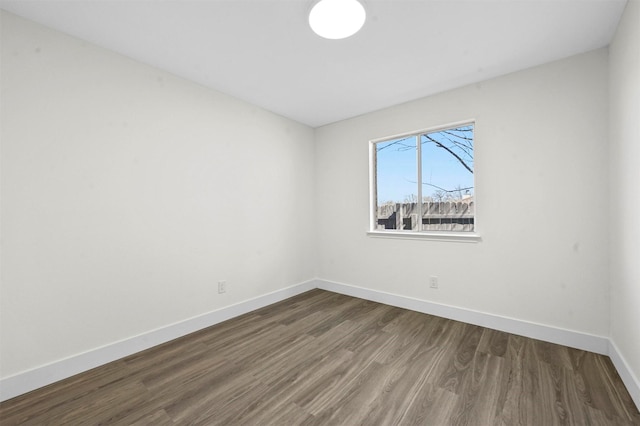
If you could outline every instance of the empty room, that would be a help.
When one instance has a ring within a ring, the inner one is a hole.
[[[640,0],[0,0],[0,425],[640,425]]]

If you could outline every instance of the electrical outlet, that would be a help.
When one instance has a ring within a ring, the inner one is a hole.
[[[430,276],[429,279],[429,284],[430,288],[437,289],[438,287],[438,277],[434,276]]]
[[[225,281],[218,281],[218,292],[219,294],[224,293],[226,293],[227,282]]]

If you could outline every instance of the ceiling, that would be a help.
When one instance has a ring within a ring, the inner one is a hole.
[[[327,40],[314,35],[306,20],[314,0],[0,0],[0,8],[249,102],[313,127],[319,126],[608,45],[612,38],[627,0],[362,0],[367,12],[366,24],[358,34],[344,40]]]

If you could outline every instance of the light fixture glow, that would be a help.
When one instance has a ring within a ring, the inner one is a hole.
[[[346,38],[354,34],[360,30],[364,24],[366,16],[365,10],[362,4],[356,0],[321,0],[313,6],[309,15],[309,25],[315,33],[324,38],[331,39],[341,39]]]

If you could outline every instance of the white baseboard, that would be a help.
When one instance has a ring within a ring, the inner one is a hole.
[[[1,379],[0,384],[0,401],[4,401],[25,393],[133,354],[227,320],[252,311],[286,299],[317,287],[317,281],[312,280],[260,296],[164,327],[98,348],[27,371]]]
[[[523,336],[593,352],[600,354],[608,355],[609,345],[608,338],[557,328],[535,323],[447,305],[435,303],[403,296],[325,280],[316,280],[318,288],[381,303],[472,324]]]
[[[622,355],[614,341],[610,338],[609,344],[610,346],[609,351],[609,355],[615,368],[620,376],[636,406],[640,411],[640,381],[633,373],[626,360]]]

